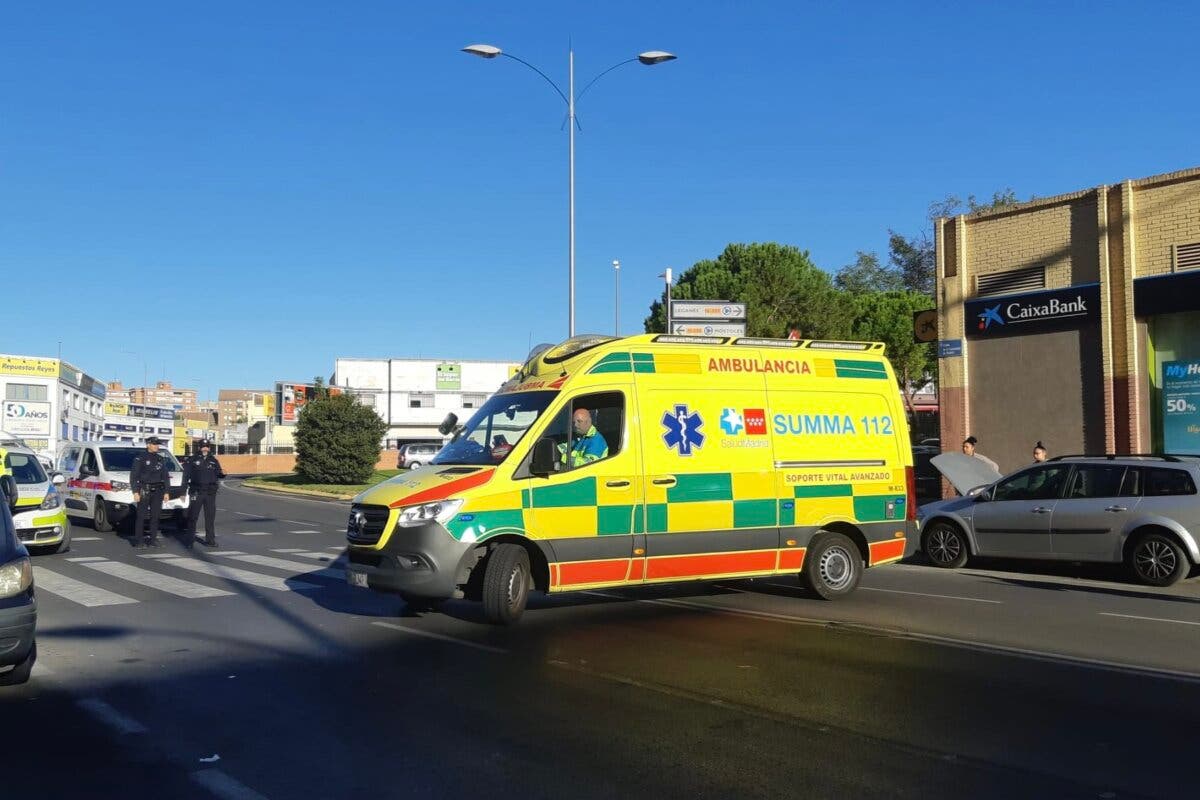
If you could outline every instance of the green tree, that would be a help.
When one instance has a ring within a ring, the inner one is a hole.
[[[919,344],[914,341],[913,328],[913,313],[929,308],[930,298],[920,293],[907,291],[861,294],[854,298],[854,318],[852,324],[852,339],[883,342],[886,347],[886,355],[891,363],[908,410],[911,415],[913,396],[934,378],[937,368],[936,355],[931,344]]]
[[[903,287],[903,277],[899,270],[883,266],[880,262],[877,253],[858,251],[855,263],[842,267],[834,277],[834,283],[837,288],[851,294],[862,294],[872,292],[900,291]]]
[[[913,237],[906,237],[893,230],[889,230],[889,261],[893,268],[899,272],[903,289],[923,294],[932,297],[935,290],[936,255],[933,240],[925,232]]]
[[[844,338],[849,333],[850,311],[841,293],[835,289],[829,275],[812,262],[808,252],[793,246],[774,243],[729,244],[717,259],[699,261],[680,275],[672,291],[673,299],[719,299],[745,303],[748,309],[747,332],[750,336],[782,337],[795,327],[802,336],[817,338]],[[646,332],[662,332],[665,326],[664,295],[652,304],[644,324]]]
[[[361,404],[352,394],[330,395],[326,394],[307,403],[300,413],[295,434],[297,458],[296,472],[309,483],[352,485],[369,482],[379,456],[380,443],[388,426],[374,410]]]

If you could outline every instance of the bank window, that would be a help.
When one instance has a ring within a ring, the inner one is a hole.
[[[557,471],[563,472],[581,468],[619,454],[622,445],[624,425],[624,395],[619,392],[606,392],[577,397],[560,411],[543,435],[554,440],[558,452]]]
[[[6,400],[27,401],[46,402],[48,397],[48,391],[46,386],[10,383],[6,387]]]
[[[1144,469],[1144,497],[1191,495],[1196,494],[1196,487],[1190,475],[1186,471],[1174,469]]]
[[[994,501],[1023,501],[1055,499],[1059,497],[1063,483],[1069,469],[1069,465],[1055,465],[1030,469],[997,484],[993,498]]]
[[[1120,496],[1124,475],[1127,468],[1120,466],[1083,465],[1077,467],[1066,497],[1072,499],[1105,498]]]

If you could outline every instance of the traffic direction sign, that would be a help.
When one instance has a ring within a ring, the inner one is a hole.
[[[729,302],[717,300],[671,300],[671,320],[681,320],[742,321],[746,319],[746,305],[742,303]]]
[[[745,323],[711,323],[687,321],[672,321],[672,333],[677,335],[700,336],[744,336],[746,328]]]

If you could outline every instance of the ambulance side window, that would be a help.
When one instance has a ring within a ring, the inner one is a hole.
[[[66,449],[61,457],[59,468],[63,473],[73,473],[77,468],[79,463],[80,449],[76,447],[71,447]]]
[[[557,415],[543,435],[554,441],[561,455],[559,462],[559,473],[581,468],[616,455],[622,447],[624,438],[624,395],[620,392],[602,392],[577,397]],[[579,427],[589,419],[591,423],[587,430],[579,431]]]

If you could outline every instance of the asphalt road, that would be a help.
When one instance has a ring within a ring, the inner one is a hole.
[[[218,498],[221,551],[188,553],[176,542],[153,554],[132,550],[122,538],[77,525],[71,553],[35,559],[40,608],[39,664],[28,686],[0,689],[0,723],[4,726],[3,797],[339,798],[343,797],[702,798],[759,797],[1192,797],[1196,794],[1193,760],[1200,751],[1200,578],[1161,592],[1130,585],[1110,568],[1000,563],[954,572],[902,564],[870,571],[857,595],[836,604],[806,599],[792,578],[538,597],[518,628],[483,626],[473,605],[451,601],[436,612],[413,612],[402,601],[344,585],[340,560],[346,505],[263,495],[230,483]]]

